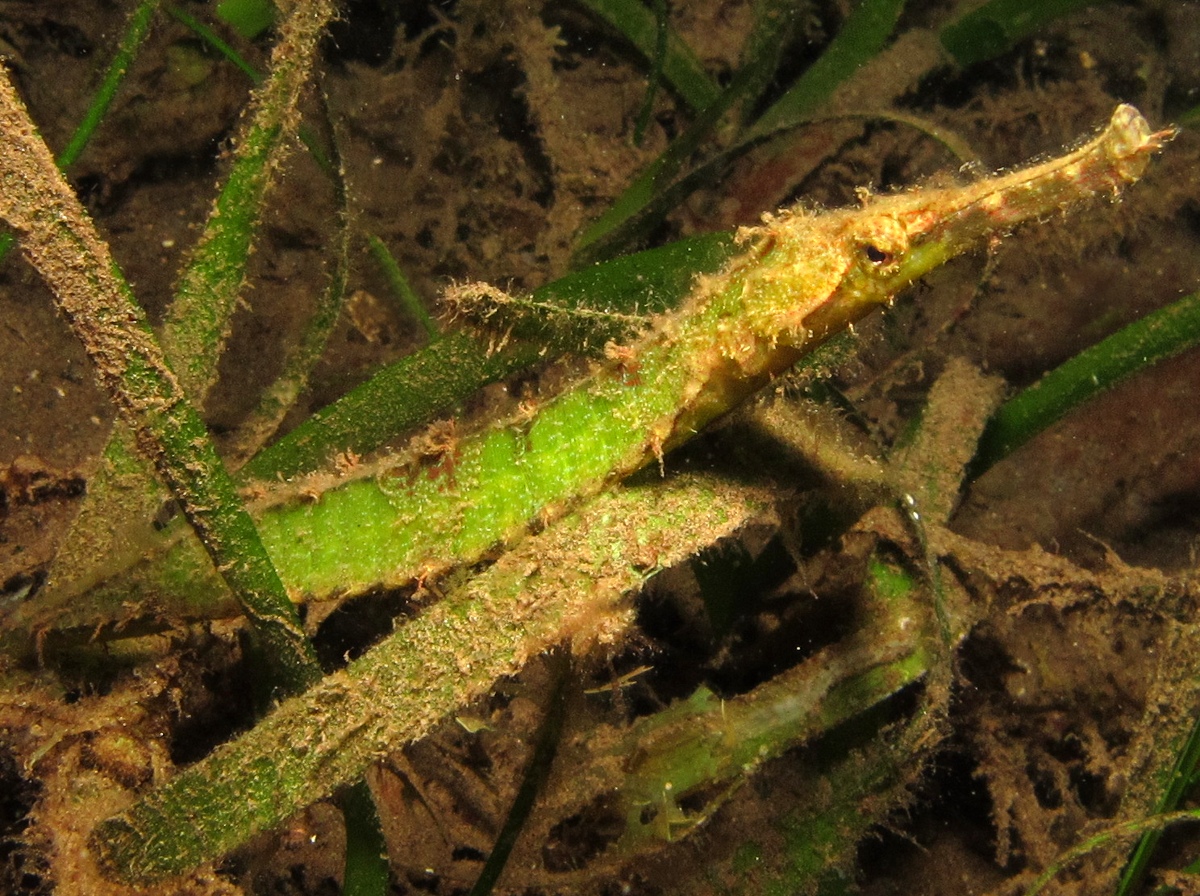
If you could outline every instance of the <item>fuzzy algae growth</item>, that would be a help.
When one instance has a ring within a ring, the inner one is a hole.
[[[822,339],[881,304],[930,269],[987,237],[1032,218],[1049,215],[1092,193],[1111,192],[1138,177],[1162,140],[1131,107],[1121,106],[1102,135],[1058,159],[964,187],[868,200],[862,208],[825,214],[783,213],[739,234],[745,250],[720,273],[700,280],[682,311],[664,318],[609,366],[524,419],[501,423],[475,436],[443,440],[435,463],[383,463],[360,477],[317,493],[310,503],[290,503],[262,509],[259,522],[284,579],[298,596],[399,580],[448,563],[466,561],[522,531],[531,519],[547,516],[657,458],[765,383]],[[736,528],[771,500],[728,483],[671,477],[664,482],[612,489],[520,544],[470,583],[298,698],[285,701],[262,723],[95,828],[89,845],[107,872],[127,880],[159,880],[221,854],[362,773],[378,756],[414,738],[535,652],[572,635],[587,636],[598,620],[620,612],[619,596],[639,586],[659,563],[671,564],[701,548],[724,526]],[[645,513],[637,493],[652,492],[652,513],[631,532],[613,524]],[[332,566],[344,567],[345,580],[329,573]]]
[[[680,310],[657,318],[647,332],[586,379],[523,418],[499,422],[476,434],[445,440],[435,452],[386,458],[343,479],[327,475],[290,485],[255,511],[262,537],[288,591],[296,601],[355,593],[377,585],[397,585],[480,557],[523,533],[531,523],[550,519],[662,456],[778,376],[827,338],[883,304],[931,269],[1019,223],[1059,213],[1092,194],[1111,194],[1138,178],[1169,132],[1154,133],[1134,107],[1122,105],[1098,137],[1055,159],[963,186],[865,198],[861,207],[820,213],[787,209],[737,233],[741,251],[717,274],[700,276]],[[219,611],[211,596],[224,590],[192,539],[98,589],[171,615]],[[181,595],[196,595],[188,610],[181,609]]]

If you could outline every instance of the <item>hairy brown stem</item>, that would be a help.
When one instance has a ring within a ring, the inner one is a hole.
[[[320,668],[291,603],[196,409],[191,405],[104,241],[60,172],[5,72],[0,76],[0,215],[21,233],[22,250],[53,291],[55,301],[95,365],[98,378],[133,431],[141,453],[151,459],[199,535],[217,570],[242,604],[275,671],[277,682],[289,692],[300,691],[320,677]]]

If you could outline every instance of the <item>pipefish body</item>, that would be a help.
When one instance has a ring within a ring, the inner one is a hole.
[[[658,317],[646,333],[616,352],[605,366],[520,419],[503,421],[460,439],[448,433],[431,461],[414,461],[412,453],[378,461],[346,478],[325,477],[288,490],[289,499],[255,508],[262,538],[290,594],[297,600],[357,593],[378,585],[393,586],[479,558],[526,531],[532,522],[549,520],[669,452],[782,373],[829,337],[880,306],[889,305],[903,289],[940,264],[1024,222],[1058,214],[1094,194],[1112,194],[1139,178],[1170,132],[1153,132],[1135,108],[1122,104],[1101,134],[1056,158],[964,185],[868,197],[860,207],[820,212],[792,209],[764,216],[761,224],[738,231],[739,252],[716,274],[700,276],[679,310]],[[99,587],[101,594],[115,588],[122,601],[172,616],[195,615],[198,607],[220,615],[234,610],[202,549],[190,538]],[[188,611],[181,611],[178,594],[189,595]]]

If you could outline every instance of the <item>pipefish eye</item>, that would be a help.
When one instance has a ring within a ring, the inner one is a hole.
[[[857,221],[851,231],[852,239],[852,250],[857,252],[863,266],[875,270],[887,269],[894,265],[907,249],[909,244],[908,235],[903,225],[891,215],[874,215],[865,217]]]
[[[867,260],[878,266],[888,264],[892,259],[892,254],[872,243],[865,243],[862,247],[863,253]]]

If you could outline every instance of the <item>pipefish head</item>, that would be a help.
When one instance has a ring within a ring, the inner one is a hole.
[[[857,320],[877,306],[889,303],[899,289],[896,283],[914,249],[914,236],[921,237],[909,219],[884,203],[872,199],[864,207],[806,215],[794,228],[781,228],[772,234],[774,248],[791,262],[783,267],[792,288],[790,303],[777,302],[772,305],[774,331],[785,341],[800,346],[814,344]]]
[[[867,199],[862,208],[840,212],[829,219],[825,238],[837,240],[845,264],[837,285],[822,304],[804,317],[804,327],[818,338],[854,321],[879,304],[889,304],[901,290],[943,263],[988,240],[1005,235],[1024,222],[1061,214],[1093,195],[1114,195],[1142,175],[1150,158],[1175,132],[1171,130],[1152,132],[1145,119],[1131,105],[1118,106],[1106,128],[1088,142],[1055,158],[957,187],[913,190],[902,194]]]

